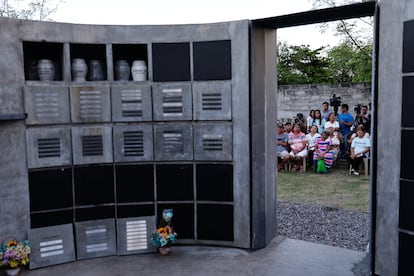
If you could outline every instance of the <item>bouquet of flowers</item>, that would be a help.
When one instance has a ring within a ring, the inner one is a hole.
[[[18,241],[13,238],[9,238],[4,241],[0,248],[0,267],[13,268],[17,268],[23,265],[28,264],[30,260],[29,255],[31,252],[31,246],[30,242],[26,240],[22,241]]]
[[[167,225],[168,226],[163,227],[159,227],[157,230],[152,233],[151,242],[153,246],[158,248],[170,246],[171,244],[175,243],[177,234],[173,231],[172,227]]]

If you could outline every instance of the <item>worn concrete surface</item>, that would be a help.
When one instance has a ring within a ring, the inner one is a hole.
[[[369,265],[363,260],[367,253],[302,241],[277,237],[267,248],[253,252],[231,248],[188,246],[175,246],[170,256],[164,257],[157,254],[149,254],[125,256],[117,256],[80,261],[31,271],[23,271],[22,276],[56,275],[75,275],[80,276],[99,275],[103,276],[108,275],[114,276],[119,275],[244,275],[319,276],[337,276],[368,275],[360,273]]]

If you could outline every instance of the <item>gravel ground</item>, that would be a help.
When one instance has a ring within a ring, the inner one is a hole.
[[[284,202],[279,201],[277,211],[278,234],[290,238],[325,244],[335,246],[356,250],[365,251],[369,240],[369,213],[349,211],[314,205],[308,205],[300,203]]]

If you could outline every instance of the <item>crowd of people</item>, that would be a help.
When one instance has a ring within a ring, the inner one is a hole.
[[[278,171],[284,170],[286,164],[291,163],[291,171],[304,171],[303,160],[306,160],[307,167],[312,168],[316,171],[318,160],[322,160],[328,172],[336,160],[340,158],[348,160],[352,167],[351,173],[359,176],[359,168],[364,158],[369,157],[370,147],[370,131],[371,117],[367,105],[359,105],[355,107],[356,114],[355,119],[349,112],[349,107],[346,103],[341,105],[341,113],[337,115],[335,111],[329,110],[329,102],[323,102],[321,110],[311,110],[306,120],[303,115],[299,114],[294,118],[293,122],[289,121],[284,124],[280,121],[277,122],[277,155],[279,160],[278,165]]]

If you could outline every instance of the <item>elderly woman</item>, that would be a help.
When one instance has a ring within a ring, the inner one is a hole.
[[[365,132],[363,127],[358,127],[357,132],[357,137],[355,137],[352,141],[351,146],[350,163],[352,166],[352,171],[351,169],[352,174],[357,175],[359,175],[359,167],[361,164],[363,160],[363,158],[367,157],[368,152],[369,153],[371,145],[370,143],[370,139],[366,138],[365,136]]]
[[[329,131],[325,131],[321,133],[321,138],[318,138],[315,143],[315,150],[313,155],[314,159],[315,166],[316,168],[316,164],[319,159],[323,159],[325,164],[325,167],[328,169],[332,167],[334,155],[332,148],[331,142],[329,138]]]
[[[304,168],[302,167],[303,161],[303,159],[307,157],[307,152],[308,154],[307,148],[306,150],[307,140],[305,134],[301,131],[300,126],[299,124],[295,124],[293,130],[289,135],[289,140],[290,148],[291,150],[289,154],[285,156],[285,161],[292,160],[293,165],[292,170],[293,171],[298,171],[296,170],[304,171]]]

